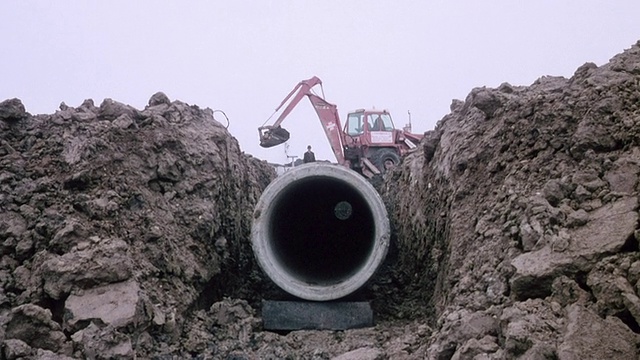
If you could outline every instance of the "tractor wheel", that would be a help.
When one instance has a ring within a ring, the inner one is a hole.
[[[390,169],[396,166],[400,163],[400,158],[398,154],[392,149],[380,149],[374,156],[374,165],[384,174]]]

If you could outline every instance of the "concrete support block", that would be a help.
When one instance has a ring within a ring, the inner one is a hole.
[[[369,327],[374,326],[373,312],[368,302],[318,302],[296,301],[276,301],[264,300],[262,308],[263,325],[265,330],[342,330]]]

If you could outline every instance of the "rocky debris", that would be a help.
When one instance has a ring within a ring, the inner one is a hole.
[[[72,358],[327,359],[521,359],[638,358],[640,345],[640,234],[638,214],[640,160],[640,42],[599,67],[587,62],[570,78],[543,76],[529,87],[508,85],[473,89],[465,101],[453,100],[451,110],[423,140],[420,150],[407,155],[402,164],[386,174],[381,188],[394,228],[394,242],[384,267],[360,295],[370,300],[379,321],[375,327],[342,331],[296,331],[281,333],[263,331],[259,302],[275,293],[253,261],[249,238],[253,204],[276,173],[266,163],[245,155],[224,127],[213,119],[211,111],[169,99],[164,93],[155,93],[143,111],[107,98],[97,107],[90,99],[75,108],[63,103],[54,115],[31,115],[23,111],[0,123],[0,334],[3,358],[64,359]]]
[[[407,155],[400,168],[388,175],[382,190],[396,228],[397,250],[386,284],[400,284],[401,292],[391,296],[391,307],[406,313],[423,313],[433,329],[426,357],[436,359],[518,359],[636,358],[640,325],[638,273],[639,263],[638,178],[640,159],[640,42],[602,66],[586,63],[570,78],[544,76],[528,87],[503,84],[496,89],[477,88],[463,101],[454,101],[451,110],[423,140],[423,151]],[[497,324],[471,333],[466,323],[491,315]]]
[[[418,322],[397,324],[383,323],[371,328],[342,331],[300,330],[282,334],[261,330],[261,320],[254,309],[244,300],[227,298],[215,303],[207,310],[197,311],[187,332],[182,336],[179,345],[159,347],[167,352],[161,352],[159,356],[164,356],[176,353],[176,348],[184,349],[183,356],[200,356],[204,358],[269,359],[303,358],[318,359],[360,359],[356,356],[362,356],[366,359],[372,358],[415,359],[421,358],[414,355],[430,333],[430,328]]]
[[[249,241],[251,214],[261,191],[275,175],[274,169],[264,162],[243,154],[236,140],[212,117],[212,111],[169,99],[163,93],[156,93],[143,111],[107,98],[97,107],[90,98],[75,108],[62,103],[56,114],[32,116],[22,110],[21,121],[0,121],[0,305],[10,311],[6,318],[0,315],[0,336],[5,357],[54,358],[59,355],[80,358],[126,358],[151,356],[168,347],[179,357],[185,351],[176,346],[188,331],[190,318],[224,296],[233,296],[258,301],[257,289],[270,286],[254,264]]]
[[[540,249],[524,253],[513,259],[512,264],[517,271],[511,279],[511,289],[514,296],[521,298],[527,298],[550,293],[551,281],[561,274],[572,274],[589,272],[593,266],[606,255],[618,253],[633,236],[638,224],[637,197],[628,197],[603,206],[595,210],[584,219],[584,224],[576,228],[567,230],[564,237],[551,237],[550,241]]]

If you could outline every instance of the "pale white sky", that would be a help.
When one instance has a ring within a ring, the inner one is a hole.
[[[502,0],[398,0],[329,0],[319,1],[231,0],[227,1],[91,0],[59,1],[3,0],[0,4],[2,42],[0,60],[0,101],[18,96],[31,114],[54,113],[61,101],[72,107],[91,97],[98,105],[107,97],[143,109],[151,95],[161,90],[174,100],[225,111],[231,120],[230,130],[246,153],[271,161],[285,163],[284,145],[265,150],[259,147],[257,130],[297,82],[315,75],[323,80],[326,99],[337,104],[342,119],[355,108],[389,108],[399,129],[407,122],[410,109],[415,133],[430,130],[448,112],[452,98],[464,99],[472,88],[480,86],[496,87],[505,81],[515,85],[528,85],[544,74],[570,77],[577,67],[588,61],[601,65],[640,39],[640,0],[548,0],[524,1]],[[317,118],[306,98],[282,125],[291,132],[290,153],[301,156],[308,144],[313,145],[317,158],[335,160]]]

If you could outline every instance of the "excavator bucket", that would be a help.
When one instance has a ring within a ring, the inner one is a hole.
[[[290,133],[286,130],[278,126],[278,127],[268,130],[261,134],[260,142],[260,146],[265,147],[263,148],[268,148],[279,145],[287,141],[290,137]]]

